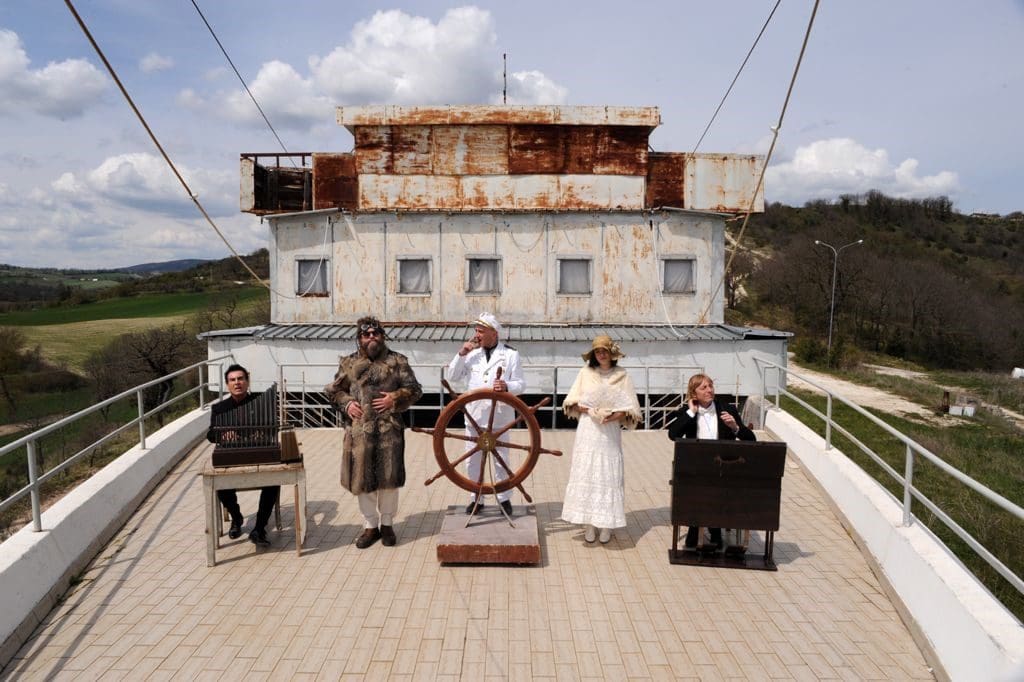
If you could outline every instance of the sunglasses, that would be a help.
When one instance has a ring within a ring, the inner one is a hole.
[[[359,334],[360,338],[367,338],[375,336],[378,337],[383,337],[383,331],[378,328],[371,328],[373,327],[361,330]]]

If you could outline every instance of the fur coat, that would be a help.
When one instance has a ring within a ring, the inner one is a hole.
[[[328,398],[339,406],[346,427],[343,445],[340,482],[344,488],[355,494],[402,487],[406,477],[404,461],[404,423],[400,413],[406,410],[420,398],[422,390],[405,356],[384,347],[376,359],[372,360],[361,350],[342,358],[333,382],[324,388]],[[394,408],[378,414],[371,402],[385,392],[390,393],[394,401]],[[357,401],[363,410],[363,418],[353,422],[345,410],[352,400]]]

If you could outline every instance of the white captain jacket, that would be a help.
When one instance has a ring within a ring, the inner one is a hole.
[[[467,391],[491,387],[497,377],[498,367],[502,369],[501,377],[507,384],[509,393],[517,395],[523,393],[526,387],[517,350],[499,341],[492,351],[489,360],[483,348],[477,348],[462,356],[456,354],[448,366],[447,379],[454,382],[466,381]],[[494,429],[504,425],[515,419],[515,411],[509,406],[497,402],[497,411],[494,422]],[[473,401],[467,407],[471,415],[478,423],[488,417],[490,401]]]

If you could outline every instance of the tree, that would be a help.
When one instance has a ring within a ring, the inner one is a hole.
[[[9,406],[12,415],[16,413],[17,407],[12,388],[8,381],[8,375],[20,371],[23,365],[24,349],[27,343],[27,338],[21,330],[11,327],[0,327],[0,392]]]

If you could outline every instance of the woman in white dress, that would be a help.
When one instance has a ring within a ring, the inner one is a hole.
[[[641,417],[636,391],[628,373],[616,364],[624,355],[608,335],[600,335],[593,340],[592,349],[582,356],[587,363],[580,371],[563,404],[567,416],[580,420],[573,448],[571,469],[561,516],[567,522],[585,525],[585,539],[589,544],[598,539],[606,544],[612,537],[612,529],[626,526],[624,506],[624,467],[621,440],[621,428],[635,428]]]

